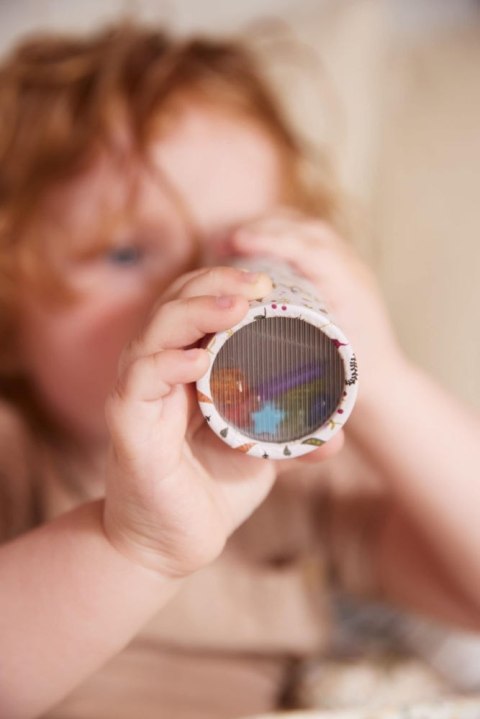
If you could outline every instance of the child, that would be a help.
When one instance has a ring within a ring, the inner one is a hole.
[[[307,180],[305,153],[285,123],[248,52],[233,42],[174,41],[162,32],[124,25],[85,39],[47,37],[25,42],[2,65],[0,87],[0,212],[2,376],[1,450],[2,534],[6,541],[0,549],[1,717],[124,718],[223,719],[276,708],[294,684],[296,661],[321,653],[328,641],[327,581],[334,580],[355,593],[374,594],[467,627],[480,627],[480,540],[477,518],[478,418],[440,390],[406,360],[397,344],[372,275],[332,228],[339,213],[335,195],[325,183]],[[342,435],[309,457],[308,474],[305,462],[273,463],[238,454],[218,440],[201,419],[190,386],[208,367],[205,352],[195,346],[204,334],[233,326],[246,313],[247,301],[269,291],[269,278],[227,268],[225,256],[270,254],[289,261],[313,281],[358,354],[363,387],[341,453]],[[352,504],[331,490],[360,475],[374,490],[367,501]]]

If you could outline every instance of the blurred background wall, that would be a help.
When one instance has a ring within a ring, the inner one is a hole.
[[[270,72],[281,92],[288,95],[292,118],[310,140],[331,148],[333,160],[344,187],[358,211],[358,221],[362,228],[355,240],[380,277],[391,313],[406,353],[461,397],[480,408],[480,3],[469,0],[232,0],[81,0],[0,0],[0,51],[6,50],[22,33],[47,28],[85,30],[127,11],[151,22],[165,22],[178,32],[248,32],[265,52]],[[304,50],[291,54],[273,49],[257,22],[264,18],[285,20]]]

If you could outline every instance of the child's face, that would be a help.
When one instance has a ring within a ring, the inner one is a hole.
[[[152,145],[151,152],[154,167],[166,181],[159,181],[159,174],[143,168],[120,173],[112,161],[104,157],[88,173],[52,194],[45,211],[45,222],[54,225],[57,231],[45,248],[49,260],[61,268],[62,276],[81,294],[73,304],[53,304],[29,287],[24,288],[19,324],[21,360],[47,408],[77,438],[90,444],[106,440],[102,406],[115,378],[118,357],[123,347],[139,331],[161,289],[187,268],[194,252],[194,234],[199,242],[203,263],[212,263],[219,257],[229,228],[270,210],[280,201],[280,156],[273,143],[254,125],[204,107],[192,105],[184,109],[167,135]],[[105,227],[106,207],[110,218],[121,212],[135,173],[138,190],[133,221],[117,225],[114,234],[117,245],[98,254],[81,256]]]

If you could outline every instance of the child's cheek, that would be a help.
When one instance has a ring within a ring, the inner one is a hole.
[[[123,348],[136,334],[143,323],[150,304],[145,298],[125,298],[121,300],[92,300],[66,309],[53,311],[51,307],[31,306],[22,323],[21,348],[26,369],[47,409],[55,415],[57,419],[85,438],[96,437],[104,432],[104,402],[115,380],[119,355]]]

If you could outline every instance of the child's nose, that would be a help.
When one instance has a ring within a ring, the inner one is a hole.
[[[234,251],[230,241],[230,233],[224,232],[205,237],[201,243],[201,264],[209,265],[220,264],[226,264],[226,260],[234,254]]]

